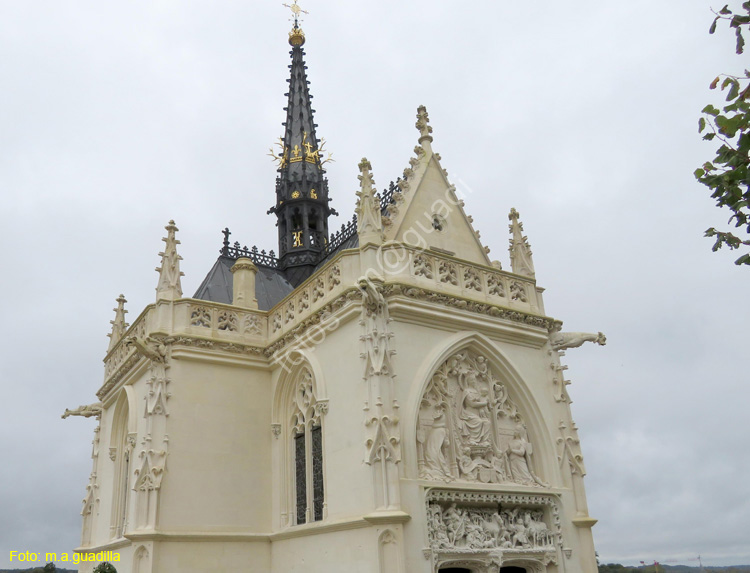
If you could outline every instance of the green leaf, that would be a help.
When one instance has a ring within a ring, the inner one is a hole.
[[[741,29],[742,28],[738,27],[736,29],[737,44],[736,42],[736,52],[738,55],[743,53],[745,44]]]
[[[699,133],[700,133],[704,130],[706,125],[705,118],[701,117],[699,119]]]
[[[735,261],[736,266],[737,265],[750,265],[750,253],[747,253],[742,256]]]
[[[718,75],[711,83],[709,87],[712,90],[716,88],[720,79],[720,78]]]
[[[716,30],[717,24],[719,18],[717,16],[713,21],[709,29],[709,34],[714,34]]]
[[[734,79],[731,83],[730,89],[725,100],[730,101],[734,99],[738,96],[739,90],[739,84],[740,83],[735,80]]]
[[[709,104],[703,108],[702,113],[708,114],[713,116],[717,116],[720,113],[718,109],[716,109],[713,105]]]
[[[705,173],[705,172],[703,169],[699,168],[695,170],[694,175],[696,179],[700,179]]]
[[[721,9],[719,13],[725,15],[732,14],[731,10],[729,10],[728,4]]]

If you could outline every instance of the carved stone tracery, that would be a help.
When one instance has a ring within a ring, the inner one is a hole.
[[[422,398],[418,419],[417,440],[419,474],[422,479],[458,480],[488,483],[514,483],[531,486],[547,486],[534,472],[532,460],[533,451],[522,417],[501,380],[492,372],[487,358],[468,350],[463,350],[448,358],[435,372]]]

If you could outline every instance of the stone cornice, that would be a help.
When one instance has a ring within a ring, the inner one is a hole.
[[[560,322],[548,317],[475,300],[402,283],[388,283],[383,288],[383,294],[386,298],[402,296],[412,299],[425,301],[431,303],[485,315],[538,328],[551,332]]]
[[[356,288],[352,287],[344,292],[335,299],[317,311],[301,322],[292,330],[283,335],[275,341],[270,344],[264,351],[265,355],[269,357],[292,342],[300,337],[309,327],[319,324],[345,306],[348,302],[361,300],[361,292]]]
[[[223,532],[179,531],[147,531],[143,532],[133,532],[127,533],[125,537],[133,542],[148,541],[198,542],[270,542],[270,535],[265,533]]]
[[[350,530],[369,527],[372,525],[363,517],[356,518],[348,518],[332,521],[321,521],[309,523],[301,525],[292,526],[285,530],[280,532],[269,535],[271,542],[325,533]]]

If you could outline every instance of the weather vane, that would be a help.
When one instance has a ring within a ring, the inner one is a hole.
[[[309,14],[309,13],[301,8],[297,3],[298,0],[294,0],[293,4],[291,5],[284,3],[283,5],[291,10],[293,14],[293,19],[295,27],[297,27],[299,23],[300,19],[300,13]]]

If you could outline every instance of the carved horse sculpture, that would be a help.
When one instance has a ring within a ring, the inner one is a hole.
[[[504,523],[502,516],[497,513],[493,513],[488,520],[483,520],[483,528],[486,533],[494,542],[495,547],[511,547],[511,536]]]

